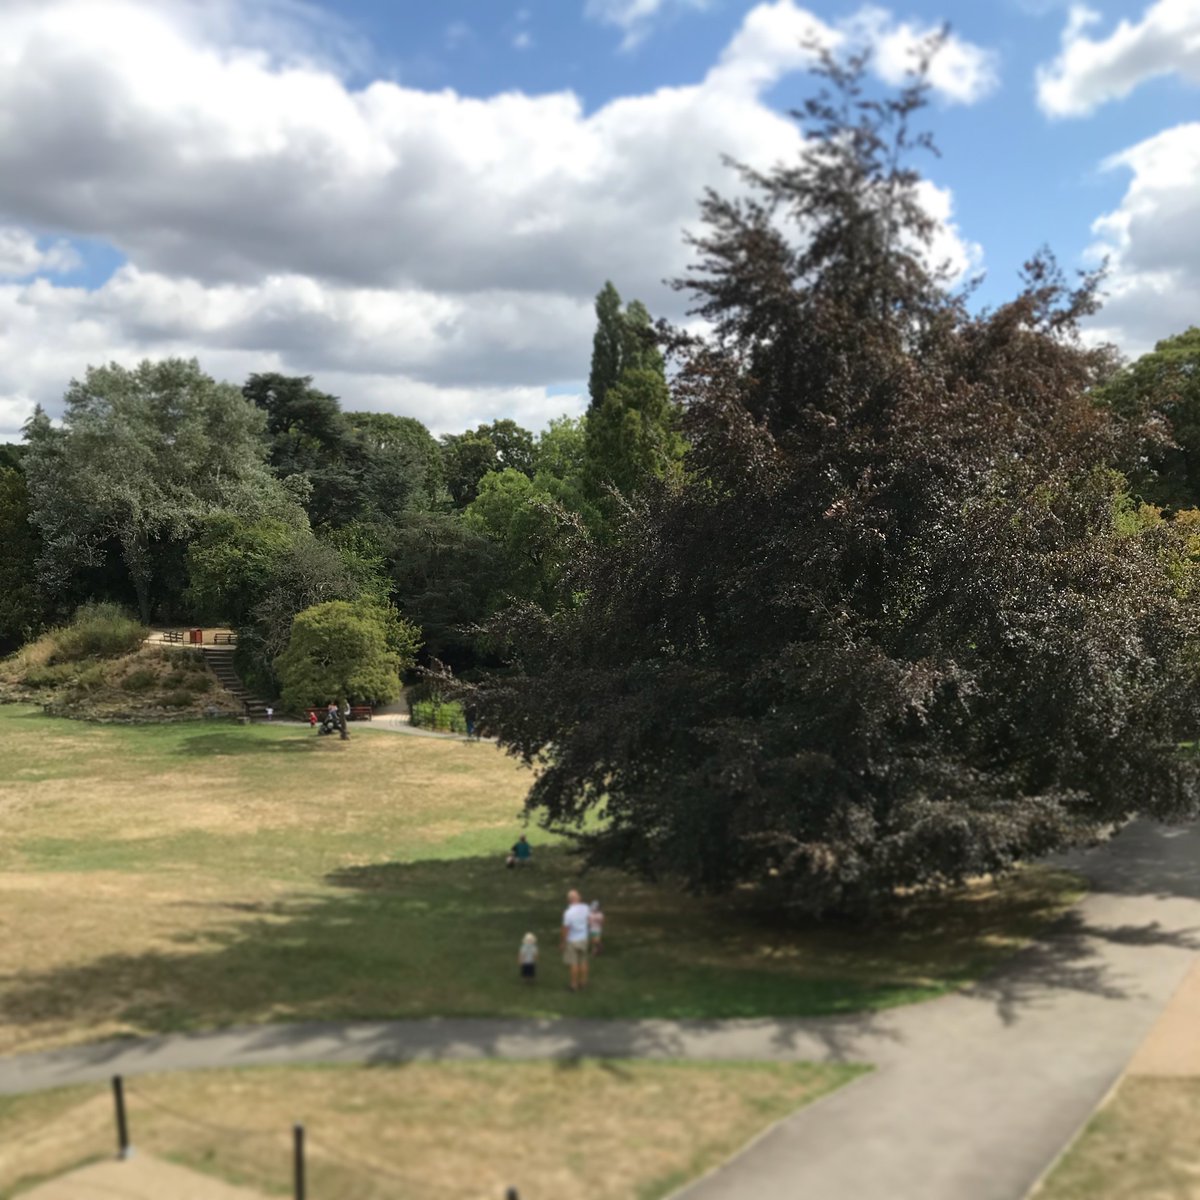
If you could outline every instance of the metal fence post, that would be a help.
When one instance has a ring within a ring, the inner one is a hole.
[[[510,1187],[506,1189],[505,1200],[519,1200],[518,1190],[514,1187]]]
[[[113,1075],[112,1080],[112,1088],[114,1097],[118,1142],[118,1158],[123,1159],[128,1159],[132,1152],[129,1136],[122,1075]]]
[[[294,1200],[305,1200],[306,1193],[305,1178],[304,1143],[305,1133],[303,1124],[296,1123],[293,1128],[294,1154]]]

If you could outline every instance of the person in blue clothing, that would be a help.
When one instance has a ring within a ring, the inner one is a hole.
[[[512,846],[505,865],[510,869],[530,865],[532,856],[532,846],[528,843],[526,835],[521,835],[516,843]]]

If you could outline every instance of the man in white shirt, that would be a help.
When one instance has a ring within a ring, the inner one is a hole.
[[[564,961],[570,971],[570,990],[578,991],[587,985],[589,958],[588,928],[589,908],[583,903],[579,892],[573,889],[567,895],[568,906],[562,917],[561,944]]]

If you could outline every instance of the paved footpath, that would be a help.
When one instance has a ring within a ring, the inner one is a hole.
[[[872,1062],[876,1071],[785,1120],[724,1167],[680,1194],[690,1200],[787,1200],[809,1196],[832,1200],[1020,1200],[1119,1075],[1195,961],[1200,939],[1200,832],[1136,825],[1077,863],[1095,890],[1047,936],[979,986],[929,1003],[856,1017],[789,1021],[590,1021],[452,1020],[265,1027],[97,1045],[0,1060],[0,1093],[14,1093],[126,1074],[225,1066],[478,1057],[533,1058],[583,1056]]]

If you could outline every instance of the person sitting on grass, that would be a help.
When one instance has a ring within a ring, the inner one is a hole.
[[[531,865],[532,849],[525,835],[521,835],[516,843],[512,846],[505,864],[509,869]]]
[[[536,967],[538,956],[538,946],[536,936],[530,932],[525,934],[518,952],[518,960],[521,978],[531,985],[536,981]]]

